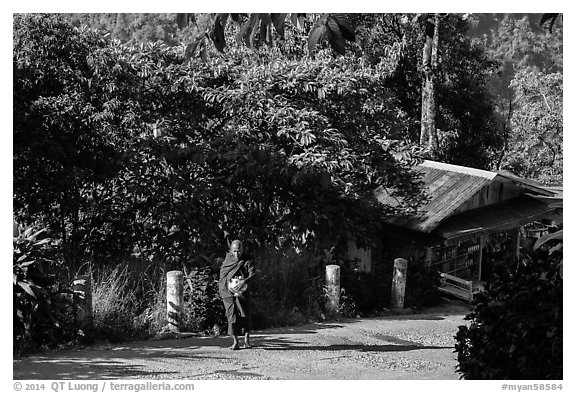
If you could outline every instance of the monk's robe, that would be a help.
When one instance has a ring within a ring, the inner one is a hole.
[[[253,264],[251,260],[244,256],[237,258],[228,253],[220,269],[219,288],[219,293],[224,305],[225,310],[228,323],[228,335],[242,335],[251,331],[251,307],[249,295],[250,295],[250,285],[240,296],[235,296],[228,288],[228,282],[235,277],[240,277],[247,279],[253,276],[255,272]]]

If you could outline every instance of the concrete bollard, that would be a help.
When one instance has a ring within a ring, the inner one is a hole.
[[[73,282],[73,300],[75,308],[75,321],[76,325],[81,331],[84,337],[88,342],[91,339],[93,330],[93,317],[92,296],[91,279],[90,275],[80,275]]]
[[[183,272],[174,270],[167,273],[167,314],[168,330],[174,332],[179,332],[181,327],[183,304]]]
[[[402,258],[397,258],[394,262],[394,268],[392,285],[391,302],[391,308],[404,308],[404,301],[406,284],[407,272],[407,260]]]
[[[340,293],[340,266],[336,265],[326,265],[326,279],[327,297],[328,297],[326,306],[329,314],[334,315],[338,313]]]

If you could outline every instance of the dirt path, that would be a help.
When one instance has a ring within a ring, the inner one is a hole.
[[[454,336],[459,326],[464,324],[463,317],[470,308],[456,301],[446,301],[442,306],[427,310],[420,314],[363,319],[348,319],[336,322],[312,324],[295,327],[262,330],[253,332],[253,349],[234,351],[227,349],[231,340],[227,337],[193,337],[180,339],[139,342],[108,346],[97,346],[79,350],[58,351],[16,359],[13,363],[13,379],[189,379],[193,380],[232,379],[458,379],[460,375],[455,372]]]

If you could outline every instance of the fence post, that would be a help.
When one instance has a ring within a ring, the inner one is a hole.
[[[168,330],[172,332],[179,332],[181,327],[183,304],[183,272],[175,270],[167,272],[167,314]]]
[[[75,308],[75,320],[76,326],[80,329],[85,341],[89,341],[92,339],[93,327],[92,290],[91,279],[90,275],[79,275],[73,282],[73,301]]]
[[[326,265],[326,274],[327,300],[327,304],[326,304],[329,315],[334,315],[338,313],[340,293],[340,266],[336,265]]]
[[[394,268],[392,285],[391,302],[391,308],[404,308],[404,301],[406,284],[407,264],[407,260],[402,258],[396,258],[394,261]]]

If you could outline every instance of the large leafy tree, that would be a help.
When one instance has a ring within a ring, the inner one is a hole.
[[[357,59],[335,59],[321,54],[315,59],[292,60],[272,50],[253,52],[243,47],[231,49],[229,55],[203,62],[188,58],[184,47],[169,48],[156,44],[129,46],[102,38],[98,33],[73,27],[54,16],[29,15],[15,18],[14,203],[20,218],[41,219],[60,232],[73,264],[85,258],[112,260],[131,253],[166,262],[192,256],[196,258],[219,251],[226,240],[237,236],[254,239],[255,243],[303,245],[315,238],[350,230],[361,234],[372,229],[384,214],[413,208],[420,196],[408,170],[412,150],[389,136],[402,131],[404,115],[382,84],[383,73]],[[411,202],[407,205],[388,209],[375,203],[370,191],[379,185]]]
[[[235,83],[207,93],[210,100],[223,103],[224,118],[221,126],[231,135],[239,150],[232,158],[233,163],[247,163],[238,167],[229,182],[238,186],[251,196],[248,186],[258,186],[258,197],[245,201],[253,210],[258,209],[259,198],[268,201],[265,205],[285,206],[281,215],[259,210],[247,216],[274,220],[265,227],[274,228],[277,221],[297,223],[302,232],[318,225],[328,228],[339,224],[339,217],[355,223],[355,229],[361,232],[361,222],[370,223],[358,202],[364,200],[379,185],[383,185],[390,190],[414,198],[418,192],[410,176],[395,158],[394,154],[410,153],[409,147],[390,139],[390,135],[401,134],[403,113],[397,109],[395,100],[383,86],[381,69],[369,67],[360,59],[323,56],[313,59],[285,60],[278,51],[262,50],[258,55],[240,47],[223,58],[221,64],[211,66],[221,73],[225,68]],[[249,56],[259,59],[249,67],[239,62]],[[283,225],[277,230],[286,230]]]
[[[22,219],[34,220],[41,219],[58,229],[65,244],[69,244],[67,258],[73,259],[75,255],[80,217],[80,205],[89,197],[87,193],[91,187],[115,175],[119,171],[131,126],[128,115],[119,115],[127,109],[122,81],[126,76],[106,48],[107,44],[99,34],[86,30],[76,31],[68,24],[53,18],[37,16],[16,16],[14,20],[14,100],[14,207]]]
[[[496,66],[484,53],[482,48],[474,43],[467,35],[469,24],[464,16],[451,14],[432,17],[437,23],[430,26],[430,20],[422,15],[406,14],[382,15],[368,24],[368,34],[375,29],[382,32],[371,43],[370,48],[383,47],[398,60],[392,76],[386,82],[400,102],[400,106],[413,120],[407,138],[415,143],[426,141],[425,145],[436,145],[434,133],[437,133],[438,145],[433,157],[445,162],[482,168],[487,168],[502,142],[501,136],[494,126],[492,99],[486,81]],[[423,111],[422,105],[426,105],[426,100],[422,99],[423,89],[434,95],[434,105]],[[424,113],[429,118],[434,117],[434,130],[430,129],[431,123],[427,125],[428,132],[422,133]],[[435,59],[436,64],[423,65],[423,50],[428,44],[430,62]],[[431,35],[422,33],[428,29],[439,29]],[[401,50],[397,52],[392,49],[399,46]]]
[[[287,14],[253,14],[245,16],[231,13],[231,18],[240,22],[240,27],[236,35],[238,41],[252,47],[265,43],[271,44],[271,32],[276,31],[280,48],[285,44],[284,35],[288,25],[307,33],[307,55],[314,55],[321,47],[330,47],[334,53],[343,54],[348,50],[375,63],[382,63],[384,68],[393,71],[393,75],[385,81],[398,98],[402,109],[409,114],[413,125],[404,138],[429,149],[433,158],[453,163],[487,168],[503,141],[501,133],[496,129],[493,115],[493,105],[487,86],[488,76],[495,71],[495,64],[485,56],[481,47],[475,44],[467,35],[469,25],[466,16],[450,14],[326,14],[319,15]],[[227,41],[221,22],[227,20],[229,14],[217,14],[209,34],[201,34],[189,47],[189,54],[206,58],[206,44],[209,36],[218,50],[224,51]],[[185,23],[185,16],[180,14],[181,22]],[[306,56],[306,52],[301,51],[300,56]]]
[[[178,14],[172,17],[181,29],[181,42],[186,45],[186,56],[207,61],[210,56],[219,56],[213,49],[225,53],[238,43],[255,50],[264,46],[278,47],[285,56],[296,59],[314,55],[325,48],[331,48],[334,54],[353,53],[374,63],[381,62],[386,70],[395,70],[392,84],[404,110],[409,114],[413,124],[405,138],[428,149],[431,157],[453,163],[487,168],[502,145],[504,133],[496,127],[492,115],[493,107],[486,83],[495,66],[482,54],[482,50],[467,35],[469,15],[436,14],[236,14]]]

